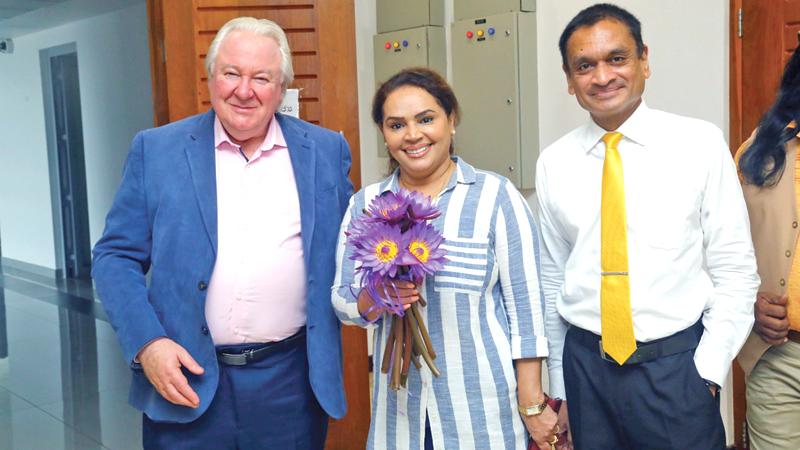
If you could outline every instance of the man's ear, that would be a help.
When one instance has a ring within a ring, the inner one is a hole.
[[[650,77],[651,73],[649,65],[649,58],[648,60],[649,50],[647,46],[648,45],[643,45],[643,49],[641,58],[643,66],[643,72],[645,76],[645,79],[648,79]]]

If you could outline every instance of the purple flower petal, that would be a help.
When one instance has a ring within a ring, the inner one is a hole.
[[[399,223],[407,217],[408,201],[406,197],[387,190],[379,196],[374,198],[368,208],[368,212],[370,216],[370,221],[388,222],[394,224]]]

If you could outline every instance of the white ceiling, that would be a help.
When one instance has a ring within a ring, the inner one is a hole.
[[[0,20],[8,19],[25,13],[34,10],[51,6],[66,0],[0,0]]]
[[[74,21],[125,8],[134,4],[144,3],[146,0],[0,0],[0,39],[17,37],[26,34],[50,28]]]

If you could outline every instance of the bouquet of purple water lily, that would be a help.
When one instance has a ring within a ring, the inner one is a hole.
[[[396,193],[388,191],[375,198],[363,214],[352,220],[346,232],[347,244],[353,250],[350,258],[358,263],[355,270],[361,275],[361,289],[366,289],[374,301],[365,316],[376,310],[390,313],[392,321],[381,364],[381,372],[387,374],[391,372],[390,387],[395,390],[405,387],[411,362],[418,368],[422,368],[419,357],[423,359],[433,374],[438,377],[440,373],[434,362],[436,355],[419,308],[427,305],[422,296],[406,310],[400,300],[396,284],[399,280],[412,282],[419,287],[427,275],[432,275],[444,266],[446,251],[440,247],[445,238],[429,221],[439,216],[440,212],[429,198],[417,192],[401,189]]]

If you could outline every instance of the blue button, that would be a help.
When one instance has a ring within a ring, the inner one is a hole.
[[[402,43],[403,47],[408,47],[409,43],[407,40],[403,40]]]
[[[495,29],[493,27],[489,27],[491,28],[488,28],[487,33],[491,36],[495,34]]]

